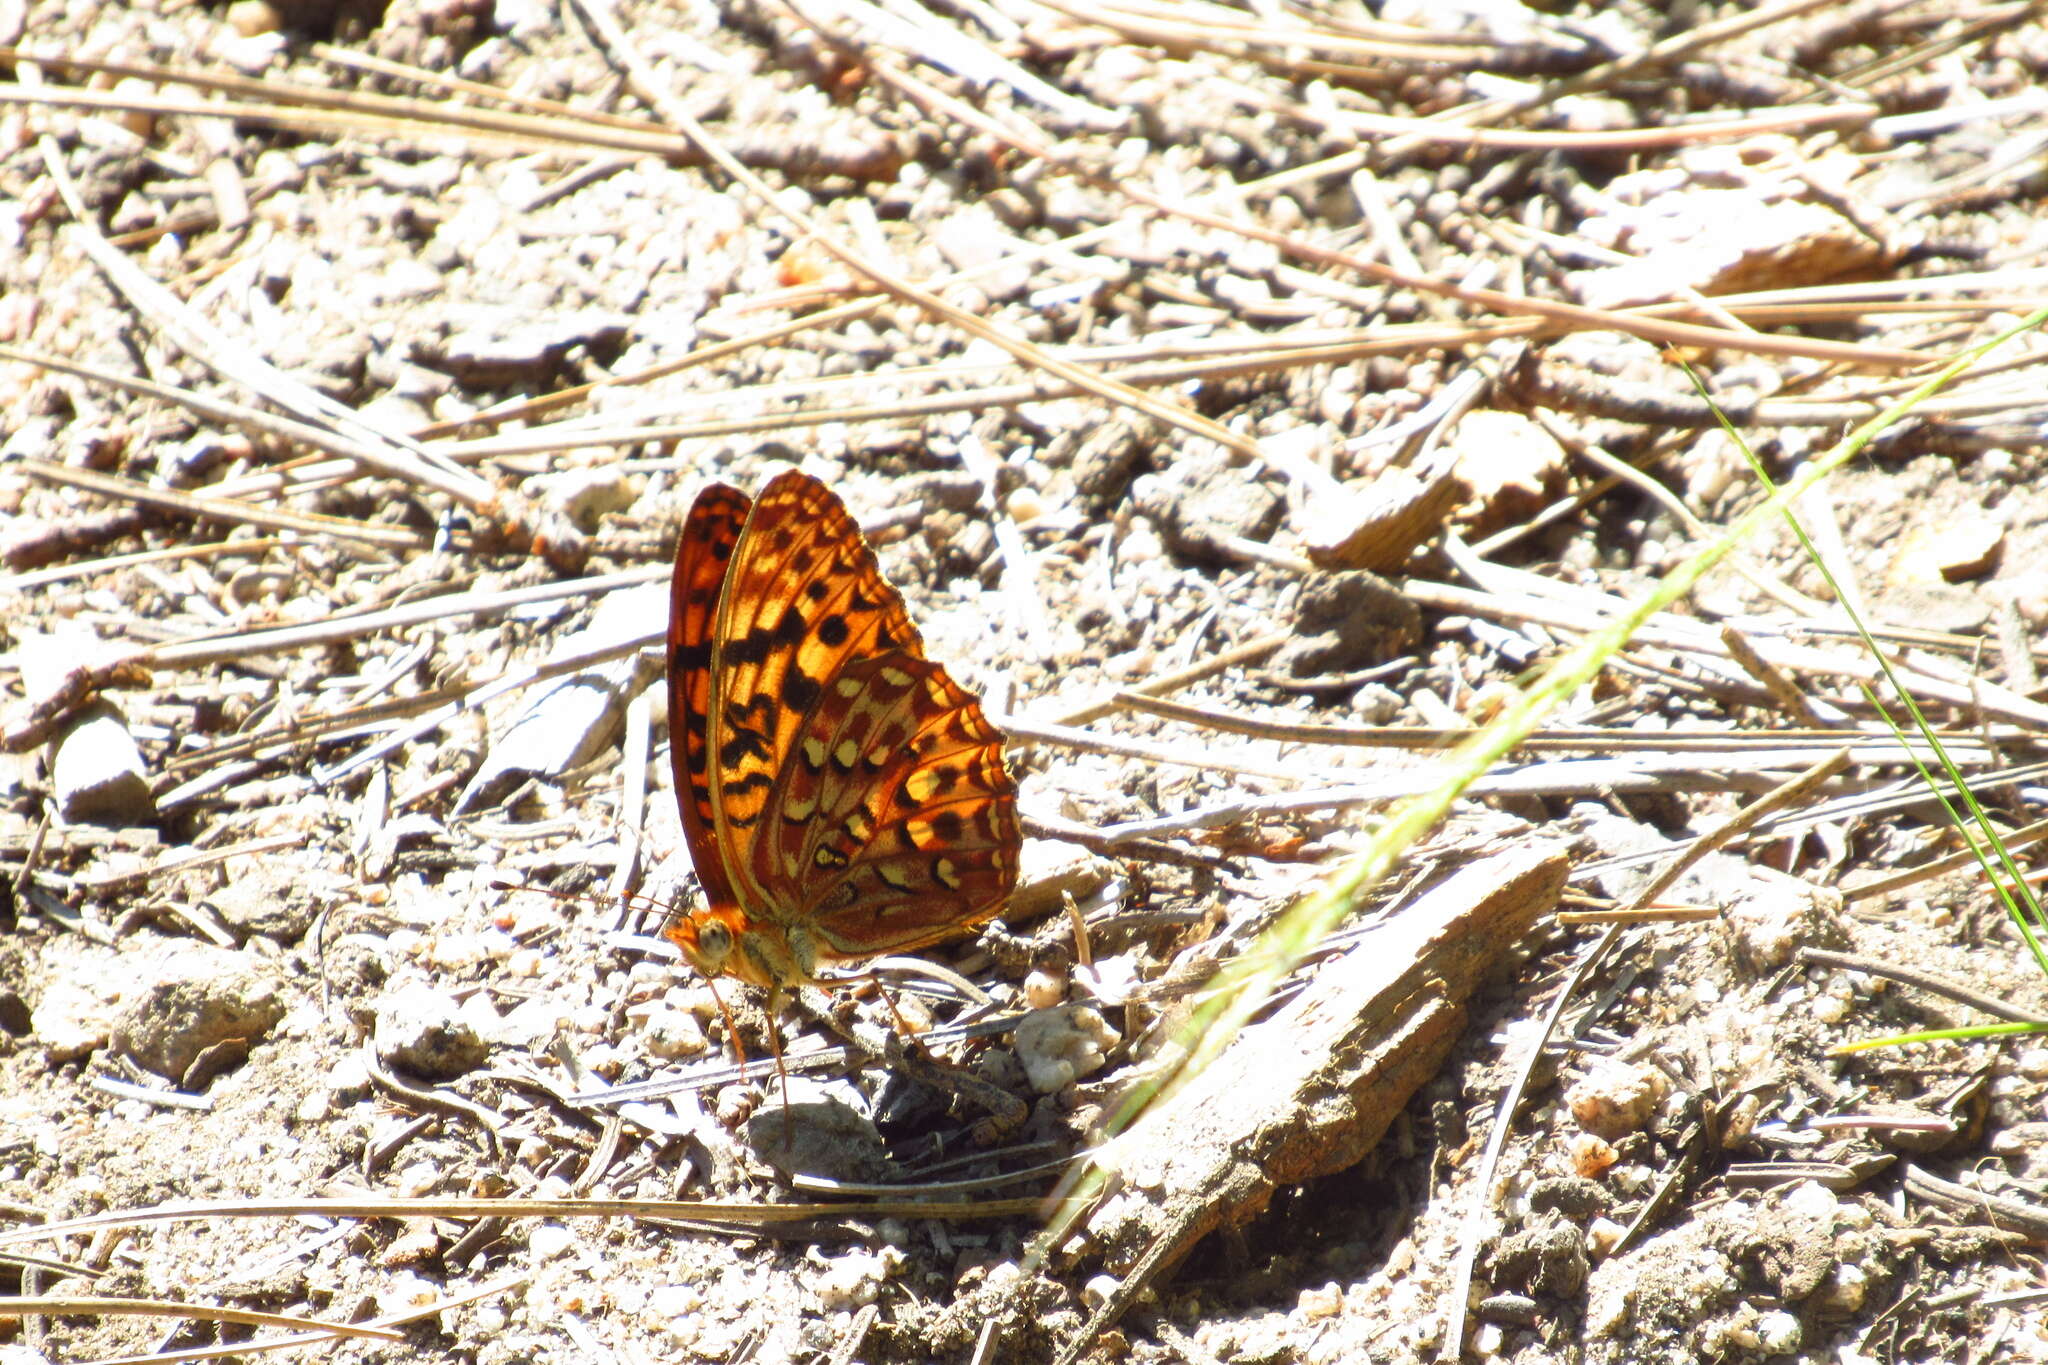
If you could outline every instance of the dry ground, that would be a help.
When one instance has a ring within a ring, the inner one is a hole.
[[[532,0],[123,6],[0,0],[11,73],[0,118],[0,450],[7,756],[0,773],[0,1209],[19,1226],[182,1201],[584,1196],[784,1203],[869,1197],[777,1168],[785,1130],[833,1177],[981,1201],[1043,1194],[1184,1012],[1191,989],[1442,765],[1436,734],[1468,726],[1764,496],[1671,358],[1692,363],[1775,478],[1788,476],[1937,362],[1996,332],[2043,297],[2039,195],[2048,26],[2033,5],[1448,7],[720,0],[607,8]],[[1402,909],[1459,868],[1519,847],[1569,851],[1571,911],[1626,903],[1685,844],[1859,735],[1846,764],[1658,895],[1708,917],[1605,925],[1549,915],[1494,967],[1443,1065],[1335,1111],[1304,1090],[1230,1098],[1316,1139],[1306,1170],[1227,1191],[1135,1188],[1230,1214],[1093,1348],[1105,1359],[1260,1362],[1435,1359],[1469,1267],[1465,1351],[1508,1360],[2039,1359],[2048,1050],[2020,1036],[1834,1056],[1845,1040],[2048,1012],[2048,983],[1972,870],[1881,881],[1951,852],[1954,840],[1858,689],[1870,661],[1790,534],[1771,526],[1609,663],[1408,857],[1366,914]],[[932,953],[980,993],[906,970],[898,1009],[940,1025],[1061,995],[1099,1018],[1055,1039],[1080,1076],[1032,1086],[1010,1031],[934,1045],[1029,1108],[996,1146],[931,1067],[847,1062],[782,1094],[727,1065],[734,1021],[753,1056],[885,1032],[872,991],[728,1016],[648,935],[685,898],[654,661],[667,556],[692,492],[711,476],[752,488],[790,460],[830,482],[865,524],[933,649],[1011,718],[1026,816],[1034,891],[998,932]],[[1051,1360],[1141,1250],[1076,1238],[1029,1266],[1035,1210],[953,1222],[867,1205],[793,1224],[269,1213],[0,1243],[0,1290],[141,1298],[355,1321],[412,1313],[401,1344],[326,1342],[329,1359]],[[2039,815],[2048,512],[2038,378],[2024,363],[1983,374],[1915,413],[1800,510],[2003,825]],[[100,1311],[0,1319],[1,1350],[75,1361],[241,1341],[249,1327]],[[1210,715],[1166,717],[1115,696],[1148,685]],[[1085,947],[1045,877],[1088,845],[1071,881]],[[667,1078],[671,1093],[599,1102],[590,1091]],[[518,675],[577,655],[570,687]]]

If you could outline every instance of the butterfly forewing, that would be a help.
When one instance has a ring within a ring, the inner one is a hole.
[[[718,483],[705,489],[696,499],[679,540],[673,574],[667,644],[672,771],[686,842],[708,900],[716,907],[735,903],[734,889],[718,850],[709,754],[707,716],[713,701],[713,637],[723,585],[749,509],[749,499],[736,489]]]
[[[763,834],[774,826],[769,796],[828,680],[855,660],[922,644],[896,592],[882,579],[874,556],[839,499],[810,477],[791,472],[773,479],[753,505],[720,607],[716,631],[714,706],[710,727],[714,780],[732,877],[748,909],[773,917],[802,912],[796,889],[779,869],[764,862]]]

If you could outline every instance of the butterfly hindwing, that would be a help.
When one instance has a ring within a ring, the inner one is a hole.
[[[849,664],[811,715],[778,793],[777,858],[801,887],[821,957],[852,958],[922,946],[995,914],[1015,887],[1019,839],[1013,784],[1002,761],[1002,734],[987,722],[978,703],[935,662],[898,651]]]

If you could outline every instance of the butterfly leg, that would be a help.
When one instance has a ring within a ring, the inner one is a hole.
[[[704,982],[710,990],[714,1001],[726,1026],[727,1034],[731,1044],[735,1060],[739,1067],[741,1082],[745,1081],[748,1060],[743,1041],[734,1016],[716,986],[716,979],[707,977]]]
[[[782,1050],[778,1022],[782,1000],[782,986],[778,983],[768,986],[766,1008],[769,1024],[768,1035],[771,1051],[780,1085],[783,1110],[783,1141],[786,1149],[794,1149],[794,1130],[789,1088],[789,1078]]]

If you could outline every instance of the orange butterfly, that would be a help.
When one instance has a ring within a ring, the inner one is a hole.
[[[818,480],[792,470],[772,479],[755,502],[728,485],[712,484],[696,498],[677,546],[667,644],[672,761],[683,831],[708,903],[665,932],[707,979],[726,974],[769,989],[771,1014],[782,989],[814,981],[816,967],[925,946],[994,916],[1016,887],[1021,836],[1002,732],[987,721],[977,700],[924,655],[921,638],[843,502]]]

